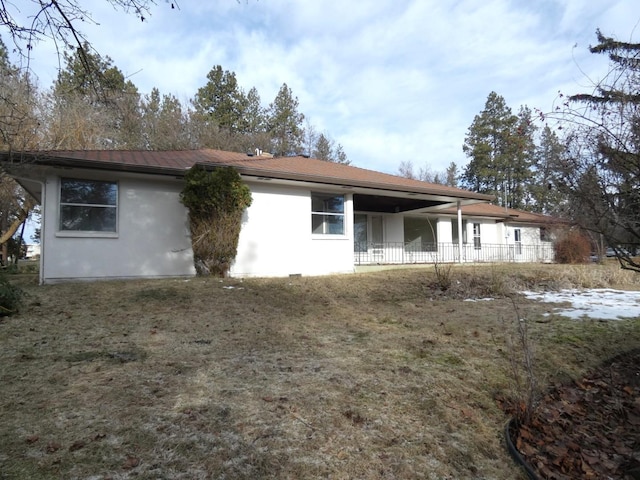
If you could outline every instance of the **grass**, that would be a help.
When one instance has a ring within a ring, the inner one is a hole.
[[[611,265],[568,266],[497,266],[453,267],[450,288],[442,293],[432,269],[408,269],[322,278],[231,280],[206,279],[108,282],[38,286],[27,276],[18,280],[27,293],[26,305],[19,314],[0,319],[0,479],[113,479],[282,478],[380,479],[401,478],[454,479],[479,478],[504,479],[524,478],[503,447],[502,431],[506,418],[495,399],[519,395],[512,382],[506,334],[514,320],[513,291],[541,287],[619,287],[640,289],[640,279]],[[515,296],[519,311],[528,318],[537,378],[542,386],[578,375],[605,358],[640,345],[640,319],[609,322],[572,320],[548,314],[552,306]],[[491,297],[492,301],[461,301]]]

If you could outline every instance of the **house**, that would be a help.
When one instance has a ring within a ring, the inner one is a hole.
[[[212,169],[221,166],[234,166],[250,188],[254,202],[244,213],[237,256],[229,274],[234,277],[308,275],[355,272],[361,265],[398,263],[498,261],[549,261],[553,258],[549,236],[544,233],[550,218],[488,205],[490,196],[345,165],[298,156],[287,157],[208,150],[185,151],[61,151],[0,154],[1,165],[41,203],[41,283],[80,279],[91,279],[190,276],[195,274],[187,213],[179,198],[185,172],[197,163]]]
[[[40,255],[40,245],[38,244],[27,244],[26,247],[25,259],[31,259],[38,258]]]

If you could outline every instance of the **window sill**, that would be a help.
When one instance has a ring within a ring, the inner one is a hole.
[[[346,235],[342,234],[312,234],[311,238],[313,239],[311,240],[347,240],[350,238]]]
[[[65,238],[119,238],[119,234],[116,232],[110,232],[88,231],[58,231],[55,235],[56,237]]]

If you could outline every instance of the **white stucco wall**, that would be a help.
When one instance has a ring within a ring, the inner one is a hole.
[[[180,181],[131,175],[121,176],[118,180],[118,203],[117,234],[109,234],[60,231],[58,214],[60,176],[50,173],[45,181],[43,242],[45,253],[43,260],[41,278],[45,283],[71,279],[93,279],[180,276],[191,275],[195,273],[185,207],[179,202],[179,195],[182,185]],[[115,177],[104,174],[74,170],[63,173],[63,177],[113,181]]]
[[[453,243],[453,238],[452,219],[449,217],[439,217],[437,223],[437,239],[438,243]],[[453,219],[454,222],[457,222],[457,219]]]
[[[514,230],[519,228],[521,231],[522,240],[523,244],[530,245],[550,245],[553,243],[550,241],[542,241],[540,238],[540,227],[536,226],[529,226],[523,225],[521,226],[515,225],[513,226],[508,226],[509,234],[509,241],[513,242],[515,236],[513,232]]]
[[[111,172],[73,170],[49,170],[44,183],[41,278],[46,283],[75,279],[139,278],[171,276],[190,276],[195,274],[189,231],[187,209],[178,201],[183,181],[170,177]],[[323,189],[254,180],[247,183],[251,190],[253,202],[244,215],[236,259],[229,273],[235,277],[259,277],[350,273],[354,271],[353,218],[353,197],[342,189],[329,187]],[[60,176],[80,179],[118,181],[117,233],[73,232],[59,230]],[[466,222],[467,240],[463,257],[464,261],[485,261],[492,258],[490,245],[504,246],[514,241],[513,227],[488,219],[467,218]],[[343,235],[318,235],[312,233],[311,192],[345,195],[344,212],[345,230]],[[383,235],[389,252],[362,260],[372,262],[399,262],[408,261],[404,254],[404,214],[369,214],[369,216],[383,216]],[[439,217],[437,227],[439,244],[452,243],[451,217]],[[541,245],[538,226],[515,226],[521,229],[523,245]],[[473,249],[473,223],[480,223],[482,249]],[[457,259],[457,250],[449,249],[447,254]],[[505,238],[505,227],[511,233]]]
[[[236,277],[266,276],[317,275],[336,273],[354,272],[353,251],[353,204],[351,195],[345,195],[345,235],[312,235],[311,208],[311,190],[298,187],[276,185],[265,182],[248,182],[252,195],[252,204],[245,213],[238,248],[238,253],[229,275]],[[332,191],[313,189],[322,193],[330,193]],[[343,195],[339,190],[332,193]]]

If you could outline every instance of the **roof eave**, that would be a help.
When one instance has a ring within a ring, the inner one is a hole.
[[[363,180],[347,180],[340,178],[256,168],[231,162],[210,163],[206,162],[193,162],[209,169],[225,166],[236,168],[241,175],[321,184],[345,187],[354,187],[400,193],[413,193],[434,196],[439,196],[457,200],[463,205],[492,201],[493,196],[463,190],[455,191],[438,188],[417,188],[380,182],[374,182]],[[20,153],[20,160],[15,161],[10,152],[0,152],[0,161],[16,165],[27,163],[32,163],[43,166],[78,168],[106,171],[114,171],[183,177],[188,168],[167,167],[154,165],[130,164],[64,157],[45,152],[27,153]]]

